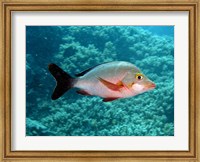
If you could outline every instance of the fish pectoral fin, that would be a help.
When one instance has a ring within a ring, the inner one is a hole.
[[[134,83],[135,82],[127,84],[126,84],[122,81],[120,81],[116,84],[126,88],[130,89]]]
[[[108,88],[114,91],[119,91],[123,86],[122,85],[118,85],[105,80],[99,77],[98,80]]]
[[[121,86],[125,85],[124,84],[122,81],[118,81],[116,84],[116,85]]]
[[[106,102],[108,102],[113,101],[119,98],[105,98],[101,101]]]
[[[126,85],[124,86],[127,87],[129,90],[135,83],[134,82]]]
[[[87,92],[83,90],[77,90],[76,92],[79,94],[89,96],[92,95]]]

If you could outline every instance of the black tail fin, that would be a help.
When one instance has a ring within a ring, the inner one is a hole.
[[[62,96],[63,94],[71,88],[73,87],[73,80],[74,80],[70,75],[65,72],[55,64],[54,65],[53,63],[48,65],[48,68],[51,74],[53,75],[57,82],[57,84],[51,97],[53,101],[54,100],[55,100]]]

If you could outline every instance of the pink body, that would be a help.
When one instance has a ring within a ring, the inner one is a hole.
[[[140,71],[137,67],[130,63],[122,61],[114,61],[116,62],[111,62],[99,65],[88,72],[84,75],[78,78],[73,86],[79,88],[84,91],[91,95],[103,97],[101,98],[125,98],[133,96],[155,88],[155,84],[145,76],[141,75],[143,76],[142,80],[137,80],[136,78],[136,74],[141,73]],[[116,84],[120,82],[122,82],[124,86],[123,86],[118,90],[113,90],[111,89],[100,81],[99,78],[101,78],[111,83]]]

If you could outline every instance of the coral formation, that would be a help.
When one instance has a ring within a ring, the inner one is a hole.
[[[173,35],[158,35],[142,27],[126,26],[45,26],[28,26],[26,30],[26,45],[27,49],[26,53],[26,114],[27,118],[26,123],[26,134],[30,136],[54,135],[57,136],[174,136],[174,40]],[[131,98],[122,99],[111,102],[105,103],[98,97],[90,96],[81,96],[75,93],[74,89],[71,90],[58,100],[52,101],[51,96],[55,83],[47,68],[48,64],[52,62],[57,64],[73,76],[78,73],[91,67],[102,63],[115,60],[128,61],[134,64],[143,71],[143,73],[156,83],[156,89]],[[170,26],[170,31],[174,28]]]

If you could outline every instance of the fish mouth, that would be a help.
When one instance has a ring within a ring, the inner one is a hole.
[[[155,83],[151,83],[145,87],[148,89],[153,89],[157,86],[156,85]]]
[[[156,84],[152,83],[150,87],[153,88],[157,87],[156,86]]]

